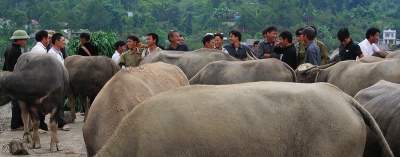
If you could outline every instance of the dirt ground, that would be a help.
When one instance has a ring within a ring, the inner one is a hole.
[[[30,155],[23,155],[26,156],[30,156],[53,157],[55,156],[60,157],[86,157],[86,149],[83,137],[82,129],[84,116],[78,113],[77,118],[74,123],[69,123],[70,131],[64,131],[58,130],[58,133],[60,144],[62,151],[54,152],[50,152],[50,143],[51,133],[50,131],[46,133],[40,134],[41,146],[43,148],[37,149],[31,149]],[[16,138],[18,139],[22,139],[23,131],[10,131],[10,118],[4,118],[0,120],[0,156],[2,157],[15,156],[10,154],[7,144],[12,140]],[[49,123],[49,115],[47,115],[45,122]]]

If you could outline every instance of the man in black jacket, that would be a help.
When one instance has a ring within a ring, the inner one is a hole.
[[[275,53],[279,54],[283,54],[282,59],[282,61],[288,64],[292,69],[296,69],[297,68],[297,64],[296,49],[292,41],[293,38],[291,33],[287,31],[283,31],[279,36],[279,40],[281,41],[275,43],[275,47],[274,49]]]
[[[84,56],[97,56],[99,55],[98,48],[90,42],[89,43],[90,39],[90,35],[87,33],[83,33],[79,36],[80,42],[81,42],[83,46],[79,48],[78,54]]]

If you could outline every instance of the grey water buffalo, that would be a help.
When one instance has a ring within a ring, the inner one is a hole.
[[[70,118],[72,122],[76,119],[75,102],[75,94],[79,94],[83,100],[81,101],[83,106],[85,110],[85,117],[87,114],[89,109],[88,106],[88,96],[92,102],[98,93],[111,77],[120,70],[119,66],[115,62],[109,58],[105,56],[87,56],[73,55],[65,59],[65,66],[68,71],[70,80],[70,86],[67,94],[71,110],[70,114]]]
[[[389,54],[385,57],[388,58],[393,58],[400,59],[400,50],[396,50],[398,51],[395,51],[388,53]]]
[[[24,135],[23,137],[26,142],[30,143],[30,148],[41,148],[40,140],[38,132],[39,125],[38,112],[43,112],[44,114],[51,113],[50,122],[50,129],[52,133],[51,137],[50,148],[51,151],[55,151],[60,150],[57,132],[57,123],[56,119],[60,119],[59,110],[62,106],[64,96],[68,87],[68,73],[62,63],[49,54],[27,53],[20,56],[13,72],[4,71],[0,73],[0,105],[4,105],[12,99],[18,100],[20,105],[22,118],[24,125]],[[28,122],[32,120],[33,133],[29,133]]]
[[[149,63],[157,62],[159,61],[175,65],[177,66],[184,72],[188,79],[190,79],[200,71],[203,67],[212,62],[222,60],[234,61],[238,60],[229,55],[217,50],[207,49],[200,49],[198,50],[185,52],[181,51],[159,51],[152,53],[145,58],[140,64],[141,65]]]
[[[220,61],[212,62],[207,65],[196,74],[189,82],[191,84],[209,84],[213,85],[228,84],[232,84],[248,82],[267,81],[277,81],[292,82],[296,82],[296,76],[293,69],[287,64],[276,59],[262,59],[264,60],[240,61]]]
[[[359,103],[365,107],[374,118],[378,124],[385,137],[393,152],[395,156],[400,156],[400,96],[400,84],[396,84],[382,80],[370,87],[362,90],[358,92],[355,98]],[[366,147],[364,153],[364,157],[373,157],[384,156],[381,148],[379,144],[378,140],[370,130],[368,130],[367,135]]]
[[[330,56],[330,63],[336,62],[340,62],[341,60],[341,58],[339,54],[339,49],[338,48],[334,50]]]
[[[97,157],[120,156],[274,156],[297,157],[301,156],[320,157],[359,157],[363,154],[366,137],[366,126],[370,127],[378,136],[385,150],[389,155],[393,156],[390,149],[376,123],[369,113],[351,97],[330,84],[324,83],[308,84],[281,82],[253,82],[240,84],[222,85],[193,85],[167,91],[151,97],[139,105],[125,117],[118,128],[108,142],[98,153]]]
[[[355,96],[357,92],[361,90],[371,86],[381,80],[384,80],[396,83],[400,83],[400,71],[398,70],[400,67],[400,60],[384,60],[376,62],[367,63],[356,61],[344,61],[337,63],[333,65],[321,66],[315,66],[308,64],[301,65],[296,69],[296,73],[298,82],[327,82],[332,84],[336,86],[351,96]]]
[[[188,81],[185,75],[177,66],[160,62],[157,63],[147,64],[134,68],[129,68],[120,70],[104,87],[99,93],[92,105],[83,128],[84,141],[85,141],[88,156],[93,156],[101,149],[113,134],[122,119],[140,103],[152,96],[156,94],[164,91],[182,86],[189,85]]]

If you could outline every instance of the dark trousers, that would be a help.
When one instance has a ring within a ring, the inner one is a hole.
[[[17,100],[13,100],[11,101],[12,105],[12,112],[11,125],[11,129],[15,129],[19,127],[23,126],[23,122],[21,116],[21,110],[19,106],[19,104]],[[43,130],[48,130],[48,126],[47,125],[44,121],[45,119],[45,115],[43,113],[39,112],[38,111],[38,116],[40,121],[40,125],[39,128]]]

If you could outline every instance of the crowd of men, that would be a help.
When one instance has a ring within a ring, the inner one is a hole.
[[[278,30],[273,25],[263,30],[264,40],[254,42],[254,49],[240,43],[242,36],[239,31],[233,30],[229,32],[229,36],[230,44],[222,46],[224,38],[223,34],[217,33],[213,35],[209,34],[204,36],[202,41],[204,49],[214,49],[230,55],[240,60],[273,58],[278,59],[286,63],[294,69],[299,65],[303,63],[310,63],[314,65],[321,65],[329,63],[329,58],[327,50],[325,46],[321,41],[317,40],[317,29],[313,26],[302,27],[296,30],[295,33],[298,43],[293,45],[293,36],[290,32],[286,31],[281,32],[278,37]],[[118,40],[115,44],[115,52],[112,57],[115,62],[122,67],[136,67],[145,57],[154,52],[162,50],[165,48],[158,45],[159,37],[156,33],[147,33],[147,45],[141,45],[138,37],[130,35],[126,38],[126,42]],[[376,28],[371,28],[366,31],[365,40],[357,44],[353,41],[347,28],[342,28],[337,32],[337,37],[340,42],[339,53],[341,60],[357,60],[366,56],[376,56],[384,58],[387,54],[376,46],[380,34],[380,30]],[[68,54],[65,48],[65,38],[61,33],[49,32],[43,30],[36,33],[35,37],[37,44],[32,48],[31,52],[47,53],[51,54],[63,64]],[[22,54],[21,47],[25,46],[29,37],[25,31],[21,30],[16,30],[10,39],[13,40],[12,46],[8,47],[4,54],[5,60],[3,71],[13,71],[18,58]],[[82,45],[79,49],[78,54],[84,56],[95,56],[99,55],[99,50],[90,40],[90,35],[87,33],[83,33],[78,37]],[[174,30],[168,33],[168,39],[170,43],[165,50],[184,51],[189,51],[189,47],[185,44],[183,35],[180,35],[178,31]],[[12,100],[12,111],[11,130],[22,130],[23,126],[20,109],[17,100]],[[59,128],[68,132],[69,128],[64,120],[63,110],[58,114],[60,114],[62,118],[58,120]],[[45,116],[39,112],[40,125],[40,129],[44,130],[48,130],[46,123],[44,122]]]

